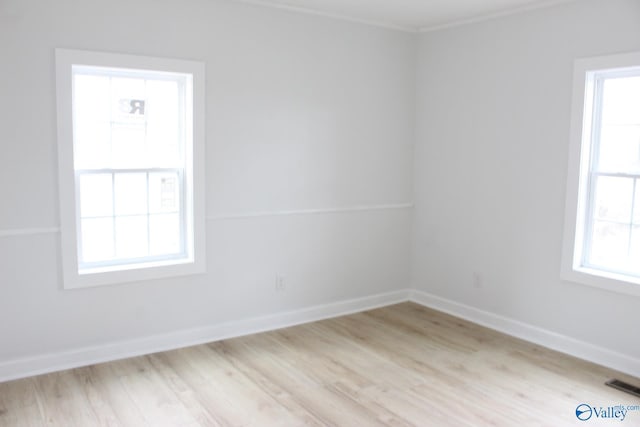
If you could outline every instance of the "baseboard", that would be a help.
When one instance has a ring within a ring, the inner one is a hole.
[[[0,382],[68,369],[180,348],[272,330],[350,314],[403,302],[410,301],[548,348],[586,360],[640,378],[640,359],[622,354],[515,320],[417,290],[406,289],[366,297],[346,300],[258,317],[223,323],[207,327],[187,330],[101,345],[34,357],[0,362]]]
[[[409,290],[403,290],[360,298],[346,300],[258,317],[223,323],[209,327],[186,330],[171,333],[83,348],[52,354],[14,360],[0,363],[0,382],[12,380],[100,363],[176,349],[231,338],[278,329],[359,312],[407,301],[409,294]]]
[[[519,321],[446,299],[418,290],[409,290],[409,300],[429,308],[444,312],[469,321],[530,342],[594,363],[640,378],[640,359],[616,352],[582,341],[524,323]]]

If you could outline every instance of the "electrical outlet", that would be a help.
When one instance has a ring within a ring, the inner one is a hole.
[[[277,274],[275,280],[275,290],[278,292],[284,292],[286,288],[285,279],[283,275]]]
[[[477,272],[474,272],[473,275],[473,287],[477,289],[482,289],[483,287],[483,282],[481,274]]]

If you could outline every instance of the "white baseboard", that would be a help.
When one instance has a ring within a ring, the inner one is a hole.
[[[409,300],[429,308],[435,309],[506,334],[591,362],[640,378],[640,359],[616,352],[582,341],[496,314],[443,298],[418,290],[409,290]]]
[[[0,382],[68,369],[180,348],[287,327],[350,314],[403,302],[410,301],[440,311],[533,343],[626,373],[640,378],[640,359],[622,354],[515,320],[417,290],[404,290],[347,300],[264,316],[223,323],[209,327],[186,330],[97,346],[28,358],[0,362]]]
[[[222,323],[209,327],[186,330],[97,346],[81,348],[63,352],[13,360],[0,363],[0,382],[63,370],[180,348],[267,331],[354,313],[407,301],[409,290],[403,290],[360,298],[347,300],[264,316]]]
[[[223,323],[209,327],[186,330],[132,340],[118,342],[92,347],[88,347],[62,352],[4,362],[0,362],[0,382],[106,362],[186,347],[231,338],[258,333],[345,315],[407,301],[410,291],[404,290],[347,300],[253,318]]]

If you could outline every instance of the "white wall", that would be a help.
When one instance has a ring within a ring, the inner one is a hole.
[[[640,299],[560,280],[560,262],[565,200],[573,60],[578,57],[604,55],[640,49],[640,0],[588,0],[451,29],[420,35],[418,77],[417,142],[415,158],[415,209],[412,283],[415,287],[438,297],[518,321],[640,360],[640,345],[638,325]]]
[[[28,358],[198,328],[407,288],[409,282],[410,208],[379,209],[337,213],[279,215],[233,218],[245,214],[411,203],[414,118],[415,37],[408,34],[234,2],[211,0],[61,1],[3,0],[0,10],[0,365]],[[60,284],[55,122],[54,51],[57,47],[193,59],[206,62],[208,267],[207,275],[63,292]],[[285,276],[286,292],[275,292],[275,274]]]
[[[3,0],[0,10],[0,379],[49,361],[66,361],[49,355],[68,352],[100,356],[100,347],[126,351],[130,343],[169,343],[184,331],[215,330],[231,322],[406,289],[409,284],[434,296],[640,359],[637,325],[638,299],[559,280],[569,128],[572,64],[574,58],[640,49],[640,3],[636,0],[588,0],[418,36],[323,18],[220,0],[57,1]],[[58,47],[203,60],[207,67],[207,193],[208,271],[207,275],[63,292],[60,285],[55,124],[54,48]],[[383,205],[401,208],[284,215],[277,212]],[[275,274],[285,275],[287,291],[274,291]],[[416,201],[415,214],[405,206]]]

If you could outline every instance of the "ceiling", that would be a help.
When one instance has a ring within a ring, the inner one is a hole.
[[[250,3],[259,4],[329,16],[409,31],[425,31],[482,20],[494,17],[576,0],[241,0]]]

